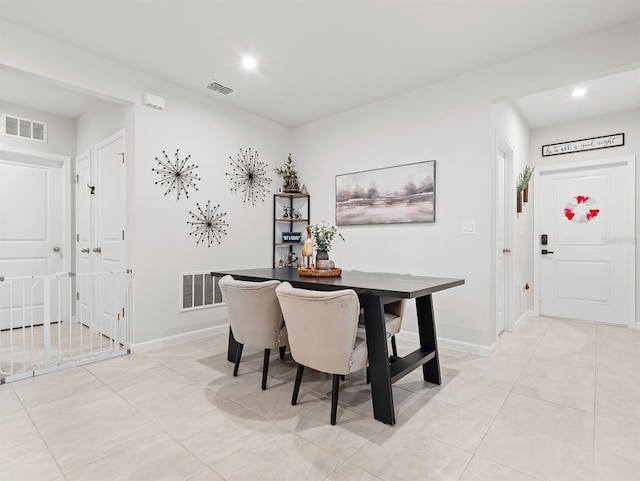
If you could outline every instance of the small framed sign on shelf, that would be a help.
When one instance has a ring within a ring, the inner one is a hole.
[[[294,242],[299,243],[301,242],[302,234],[301,232],[283,232],[282,234],[282,238],[283,242]]]
[[[542,157],[566,154],[614,147],[624,146],[624,133],[618,133],[604,136],[570,141],[542,146]]]

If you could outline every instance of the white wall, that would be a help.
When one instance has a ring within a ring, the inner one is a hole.
[[[465,279],[465,285],[434,295],[439,336],[469,343],[489,345],[493,342],[488,329],[490,288],[489,281],[491,171],[487,158],[491,150],[489,104],[474,95],[467,95],[461,82],[448,82],[370,105],[294,129],[292,153],[299,159],[301,179],[306,182],[312,197],[312,222],[326,220],[335,224],[335,175],[428,160],[436,159],[436,223],[420,224],[341,227],[341,231],[347,241],[336,243],[330,256],[341,268],[371,271],[384,271]],[[460,235],[462,220],[476,220],[477,235]],[[415,322],[404,323],[402,329],[416,331]]]
[[[346,268],[465,278],[466,285],[434,295],[439,335],[462,348],[485,352],[495,341],[495,257],[494,253],[495,205],[494,157],[496,129],[501,130],[516,149],[514,178],[526,161],[528,146],[526,127],[514,113],[491,105],[494,101],[565,85],[575,81],[635,67],[640,63],[640,53],[637,48],[640,29],[636,21],[525,55],[502,63],[293,129],[292,151],[300,164],[300,174],[313,196],[313,219],[335,221],[334,177],[339,174],[432,159],[437,159],[436,224],[342,228],[347,242],[337,244],[331,254],[337,264]],[[517,243],[515,247],[517,282],[531,282],[532,262],[531,240],[532,208],[527,207],[516,223]],[[462,236],[460,227],[463,220],[476,220],[476,236]],[[404,325],[403,329],[415,330],[415,325]],[[531,293],[523,302],[528,307]]]
[[[76,123],[74,119],[48,113],[5,102],[0,102],[0,114],[8,114],[32,120],[47,122],[48,142],[41,142],[32,140],[13,137],[0,134],[0,145],[13,148],[55,154],[72,157],[75,155]]]
[[[0,63],[15,69],[50,78],[71,88],[122,104],[131,104],[125,115],[124,124],[133,126],[128,133],[128,211],[130,262],[135,269],[135,343],[140,344],[203,329],[226,322],[226,312],[222,307],[179,314],[179,273],[188,271],[271,265],[272,197],[255,207],[244,206],[240,194],[231,194],[228,176],[230,156],[236,156],[240,148],[258,150],[261,160],[267,162],[272,179],[271,191],[275,192],[279,183],[272,168],[283,163],[289,150],[290,134],[287,128],[124,66],[96,56],[4,21],[0,21]],[[171,156],[179,148],[182,156],[190,154],[202,180],[188,198],[183,195],[178,203],[173,196],[164,196],[162,188],[154,184],[158,177],[150,170],[157,166],[154,159],[165,150]],[[221,246],[196,246],[188,225],[189,211],[196,211],[196,201],[203,205],[208,201],[221,205],[230,225]],[[110,128],[117,117],[111,110],[108,121],[95,122],[97,111],[80,120],[78,148],[85,149]],[[166,110],[160,111],[143,106],[141,102],[144,91],[166,98]],[[103,114],[110,108],[103,105]]]
[[[136,342],[143,342],[204,328],[221,321],[225,311],[217,309],[178,314],[178,275],[181,271],[269,265],[271,261],[271,199],[256,208],[243,207],[240,198],[229,193],[229,183],[223,174],[239,148],[256,148],[271,168],[283,163],[287,152],[293,152],[302,182],[306,182],[312,196],[312,221],[334,220],[334,179],[337,174],[425,160],[437,159],[436,224],[387,227],[352,227],[343,229],[347,242],[336,245],[331,255],[344,268],[401,272],[466,278],[466,285],[435,295],[439,335],[465,346],[486,350],[495,341],[493,232],[495,223],[494,164],[496,128],[515,138],[508,139],[521,153],[527,142],[521,124],[512,113],[492,110],[492,102],[640,66],[640,22],[636,21],[525,55],[497,65],[290,130],[276,124],[6,22],[0,20],[0,64],[50,78],[101,97],[132,103],[134,120],[133,171],[128,179],[129,211],[134,237],[130,258],[136,270]],[[163,196],[160,188],[154,185],[153,160],[163,149],[170,153],[178,148],[200,166],[200,190],[180,202]],[[220,247],[195,246],[186,226],[189,210],[209,199],[229,212],[229,235]],[[140,105],[144,91],[165,97],[167,108],[160,112]],[[519,271],[523,277],[530,275],[525,264],[527,243],[517,243]],[[478,233],[473,236],[460,236],[460,222],[475,219]],[[526,233],[530,222],[524,214],[518,221]],[[279,184],[273,173],[272,192]]]
[[[636,271],[636,287],[640,286],[640,223],[637,218],[640,213],[640,198],[638,194],[640,183],[640,168],[637,167],[637,163],[640,158],[640,109],[626,112],[594,118],[533,130],[531,136],[530,158],[533,165],[538,166],[549,166],[617,157],[629,155],[634,155],[636,159],[635,179],[636,191],[635,204],[636,214],[635,239],[631,240],[635,243]],[[542,145],[601,136],[616,133],[625,133],[625,145],[620,147],[574,153],[548,157],[542,157],[541,150]],[[636,294],[636,317],[640,312],[640,296]]]
[[[512,237],[506,240],[505,247],[512,249],[509,259],[506,255],[504,260],[509,260],[513,266],[513,276],[510,284],[511,292],[506,294],[507,300],[512,299],[511,312],[513,320],[517,320],[532,309],[533,293],[533,268],[532,257],[533,213],[532,202],[523,203],[522,213],[516,213],[515,199],[517,178],[526,166],[531,164],[529,157],[530,131],[528,125],[514,106],[509,102],[499,102],[491,106],[492,116],[492,124],[496,127],[496,136],[501,136],[508,141],[513,151],[513,170],[512,177],[506,181],[511,187],[508,191],[510,196],[506,206],[513,225]],[[525,290],[527,283],[531,289]],[[493,237],[492,243],[496,241]]]
[[[233,268],[270,267],[272,262],[272,195],[254,207],[244,205],[240,192],[232,195],[230,182],[225,173],[230,171],[230,157],[236,158],[240,148],[258,150],[260,160],[269,163],[268,175],[272,178],[271,192],[275,193],[279,183],[272,168],[284,162],[288,151],[289,133],[286,128],[188,92],[166,84],[161,88],[154,88],[153,92],[166,98],[167,107],[164,112],[141,106],[136,110],[135,193],[135,243],[134,252],[136,275],[136,338],[139,342],[205,328],[227,317],[223,309],[214,309],[178,314],[178,274],[182,272]],[[158,166],[154,159],[165,151],[171,156],[180,148],[180,158],[191,154],[190,161],[199,166],[197,173],[202,180],[198,185],[198,191],[176,202],[174,193],[164,197],[162,187],[154,185],[158,177],[151,169]],[[209,199],[212,205],[220,204],[229,226],[220,246],[196,245],[195,239],[189,236],[189,211],[196,211],[196,201],[203,207]]]
[[[126,129],[133,135],[133,127],[134,123],[133,114],[133,104],[127,105],[123,105],[101,100],[96,100],[77,120],[76,152],[80,154],[94,146],[99,142],[109,137],[119,130]]]

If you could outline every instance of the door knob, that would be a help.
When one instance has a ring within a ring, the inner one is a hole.
[[[55,246],[54,248],[53,246],[53,252],[57,253],[61,251],[59,250],[61,250],[59,246]]]
[[[83,248],[82,250],[81,248],[81,253],[89,253],[90,251],[90,249],[88,248]]]
[[[503,248],[502,252],[505,253],[510,253],[511,251],[511,249],[507,248]]]
[[[95,253],[100,253],[102,252],[101,247],[96,247],[91,250]]]

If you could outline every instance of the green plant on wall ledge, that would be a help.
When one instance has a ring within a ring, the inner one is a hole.
[[[531,166],[526,165],[523,171],[519,174],[517,182],[517,191],[522,192],[526,189],[531,179],[533,172],[534,168],[530,167]]]
[[[276,173],[283,178],[283,185],[285,192],[299,192],[299,185],[297,176],[297,172],[293,163],[292,157],[291,153],[289,153],[287,161],[282,167],[275,168]]]

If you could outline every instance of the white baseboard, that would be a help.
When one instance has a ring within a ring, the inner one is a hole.
[[[515,322],[513,328],[514,332],[520,324],[521,323],[528,318],[534,316],[534,311],[532,310],[526,310]]]
[[[640,330],[640,322],[636,322],[635,324],[635,328],[636,330]]]
[[[485,346],[477,344],[461,341],[438,337],[438,347],[450,349],[458,351],[465,352],[485,357],[491,357],[497,349],[497,343],[494,343],[490,346]],[[396,336],[400,339],[411,341],[419,344],[419,337],[417,333],[406,331],[400,331]]]
[[[182,343],[195,340],[222,333],[227,333],[229,329],[229,324],[227,323],[221,325],[175,335],[140,343],[133,344],[131,348],[133,353],[145,352]]]

